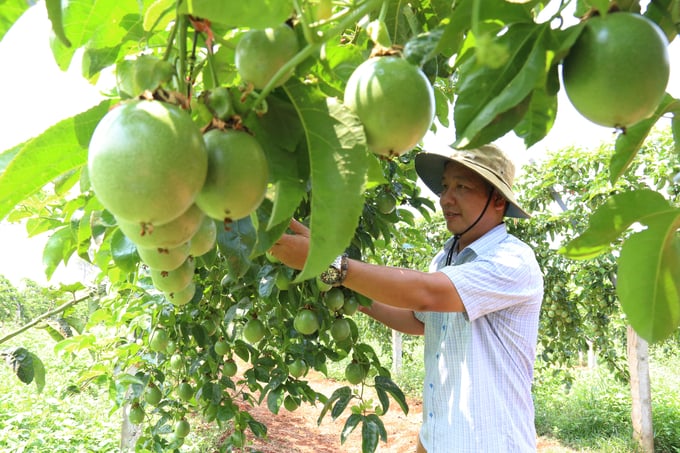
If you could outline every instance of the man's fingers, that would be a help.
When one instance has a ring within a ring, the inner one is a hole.
[[[292,231],[297,234],[307,237],[309,237],[309,233],[310,233],[308,228],[300,222],[292,218],[289,226],[291,230]]]

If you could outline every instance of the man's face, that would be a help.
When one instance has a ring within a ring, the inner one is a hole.
[[[447,225],[448,230],[453,234],[461,233],[477,220],[485,206],[491,189],[487,182],[476,173],[462,165],[451,162],[446,165],[442,180],[443,189],[439,200]]]

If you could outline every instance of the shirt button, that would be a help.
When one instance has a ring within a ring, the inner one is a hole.
[[[436,355],[437,360],[438,359],[440,358],[440,354],[438,352]]]
[[[434,386],[433,387],[433,383],[430,383],[429,386],[432,390]]]
[[[433,413],[431,411],[429,414],[430,419],[431,418],[433,417]]]

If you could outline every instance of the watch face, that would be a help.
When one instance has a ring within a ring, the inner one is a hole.
[[[329,284],[334,284],[338,282],[340,278],[340,271],[332,267],[329,268],[329,269],[324,272],[320,275],[320,278],[324,283]]]

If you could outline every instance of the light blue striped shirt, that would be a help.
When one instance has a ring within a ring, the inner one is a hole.
[[[543,277],[533,252],[529,246],[507,232],[505,225],[501,224],[453,256],[452,265],[446,266],[446,253],[453,244],[453,239],[449,240],[442,251],[433,260],[429,271],[444,272],[456,287],[466,309],[465,313],[420,312],[414,315],[425,324],[423,416],[420,438],[428,453],[457,452],[484,453],[532,452],[536,450],[533,403],[531,393],[540,309],[543,293]]]

